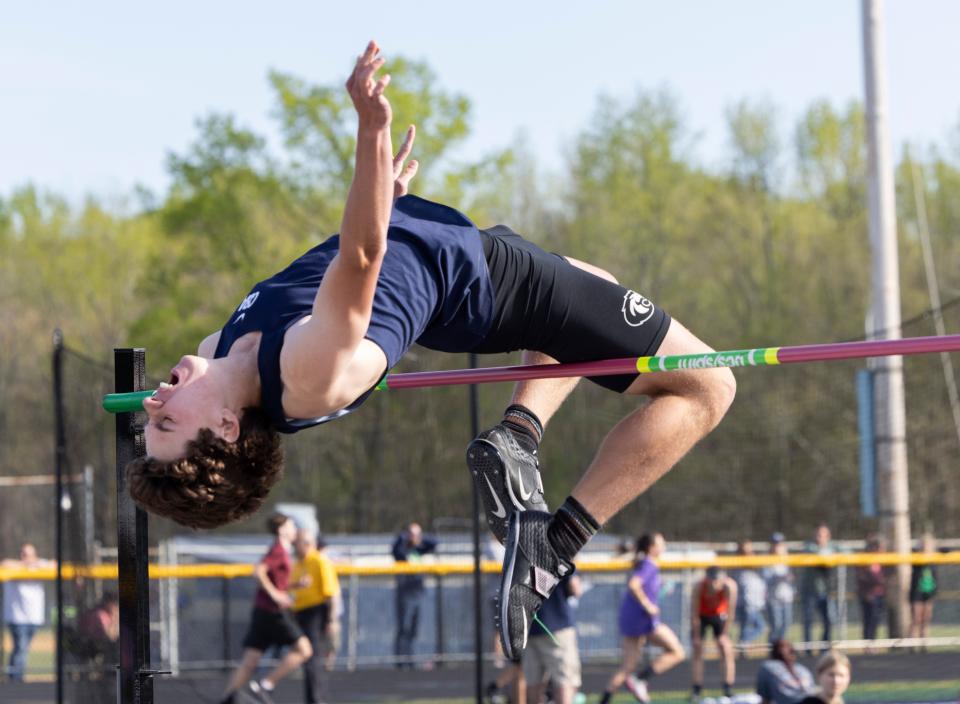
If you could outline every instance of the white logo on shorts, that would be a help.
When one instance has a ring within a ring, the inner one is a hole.
[[[655,308],[652,302],[640,294],[632,290],[628,290],[624,297],[622,309],[625,321],[629,325],[635,327],[641,326],[652,317]]]

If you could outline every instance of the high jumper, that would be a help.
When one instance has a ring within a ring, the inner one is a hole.
[[[524,349],[524,363],[568,363],[636,356],[709,353],[713,350],[646,297],[619,284],[611,274],[588,263],[544,251],[503,225],[481,230],[455,209],[407,194],[419,164],[409,158],[416,134],[412,125],[395,157],[390,134],[392,115],[379,47],[370,41],[345,84],[358,115],[356,167],[339,232],[252,288],[223,326],[200,343],[197,355],[185,355],[153,396],[144,400],[146,454],[126,468],[131,494],[142,507],[192,527],[211,529],[255,512],[282,471],[279,433],[293,433],[356,411],[413,343],[445,352],[501,353]],[[500,423],[476,437],[467,449],[467,463],[482,498],[491,530],[506,548],[497,621],[507,656],[517,658],[523,652],[531,619],[561,578],[573,569],[573,558],[602,525],[663,475],[721,420],[735,397],[735,380],[728,368],[706,368],[645,375],[634,373],[590,378],[606,389],[638,397],[638,406],[610,431],[576,486],[556,512],[548,513],[539,473],[538,450],[544,427],[576,384],[576,377],[520,381]]]

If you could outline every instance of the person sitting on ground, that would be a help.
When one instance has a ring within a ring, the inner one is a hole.
[[[849,659],[841,652],[831,649],[822,656],[816,665],[816,676],[819,690],[816,694],[808,696],[802,700],[799,704],[843,704],[843,694],[849,686],[852,674]]]
[[[255,512],[281,474],[282,454],[278,435],[322,424],[356,411],[414,342],[442,352],[490,354],[525,350],[525,363],[583,362],[646,355],[703,354],[714,351],[644,295],[620,285],[611,274],[593,265],[546,252],[502,224],[484,231],[454,209],[406,193],[418,163],[408,160],[416,133],[412,125],[395,157],[391,150],[392,109],[385,93],[390,76],[376,77],[384,62],[376,42],[369,42],[346,85],[359,117],[354,178],[345,204],[340,233],[313,248],[276,275],[255,285],[222,327],[200,343],[197,355],[183,356],[153,397],[144,400],[146,455],[127,467],[129,492],[143,508],[196,528],[214,528]],[[601,526],[663,475],[720,422],[733,400],[736,386],[729,368],[694,368],[655,374],[632,373],[590,379],[613,392],[649,397],[611,430],[577,485],[556,513],[548,513],[538,466],[538,447],[546,424],[577,382],[577,378],[528,380],[519,384],[501,422],[480,434],[468,448],[467,462],[481,495],[491,530],[506,547],[498,622],[506,657],[516,659],[524,649],[533,615],[563,577],[573,570],[573,558]]]
[[[95,605],[80,613],[73,627],[66,627],[65,636],[68,651],[78,663],[82,664],[92,678],[100,677],[107,673],[112,674],[115,665],[119,659],[119,635],[120,631],[119,602],[117,595],[109,591],[104,593]]]
[[[797,661],[797,655],[793,646],[788,640],[780,639],[771,644],[769,660],[765,661],[758,672],[756,690],[763,704],[796,704],[805,698],[805,695],[814,687],[814,679],[809,670]]]

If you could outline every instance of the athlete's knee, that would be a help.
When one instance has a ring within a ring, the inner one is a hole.
[[[311,658],[313,656],[314,652],[313,648],[309,640],[305,637],[300,637],[296,643],[296,649],[302,658],[306,660]]]
[[[691,376],[671,393],[678,393],[690,402],[694,410],[693,416],[697,421],[703,434],[710,432],[720,423],[733,401],[736,393],[736,381],[730,369],[720,368],[690,372]]]
[[[736,378],[730,369],[726,368],[711,370],[717,373],[711,375],[711,382],[710,403],[713,420],[712,426],[716,426],[724,416],[732,404],[736,394],[737,387]]]
[[[682,661],[687,659],[687,654],[686,650],[682,644],[676,641],[670,650],[673,655],[677,660]]]

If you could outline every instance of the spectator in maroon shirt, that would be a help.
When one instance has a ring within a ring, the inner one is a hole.
[[[859,566],[856,569],[857,594],[860,602],[863,616],[863,640],[874,640],[877,636],[878,625],[882,622],[886,603],[886,583],[888,575],[888,570],[878,563]],[[881,535],[875,534],[868,537],[866,544],[866,552],[882,553],[886,551],[886,543]]]
[[[222,704],[234,704],[236,692],[245,686],[258,702],[272,702],[270,694],[280,680],[312,656],[312,649],[309,641],[300,629],[290,611],[292,600],[287,593],[291,564],[289,553],[296,534],[296,526],[288,516],[276,513],[267,520],[268,530],[276,537],[270,549],[253,570],[259,586],[254,601],[250,627],[243,642],[244,648],[242,661],[230,680]],[[290,646],[279,663],[266,677],[259,680],[250,679],[264,652],[271,646]]]

